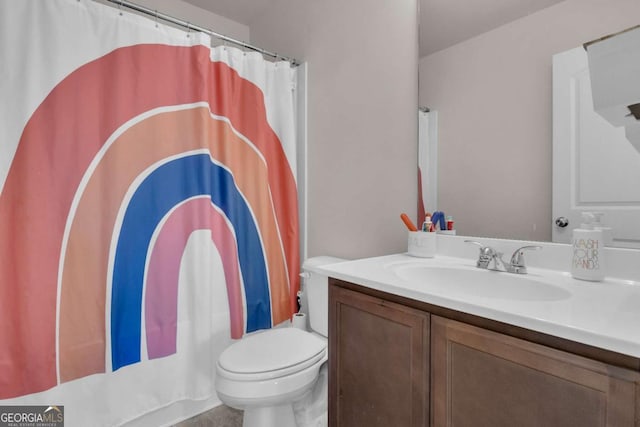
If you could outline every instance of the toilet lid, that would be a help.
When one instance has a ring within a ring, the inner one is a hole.
[[[218,361],[220,367],[230,372],[245,374],[259,373],[284,369],[297,364],[307,361],[325,350],[327,346],[326,341],[312,334],[292,327],[267,330],[248,336],[233,344],[222,353]]]

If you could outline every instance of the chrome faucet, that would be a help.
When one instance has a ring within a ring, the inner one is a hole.
[[[482,243],[472,240],[465,240],[465,242],[480,246],[479,258],[476,264],[478,268],[493,270],[498,271],[503,271],[516,274],[526,274],[527,270],[524,261],[523,250],[538,250],[543,248],[541,246],[533,245],[522,246],[514,252],[509,263],[505,263],[503,259],[503,253],[497,251],[491,247],[483,245]],[[490,265],[493,261],[493,266],[491,269]]]

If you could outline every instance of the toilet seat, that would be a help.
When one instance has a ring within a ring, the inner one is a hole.
[[[247,337],[231,345],[223,352],[218,360],[217,366],[218,374],[228,379],[240,381],[255,381],[266,380],[281,377],[304,370],[327,357],[327,341],[313,334],[294,328],[278,328],[261,332]]]

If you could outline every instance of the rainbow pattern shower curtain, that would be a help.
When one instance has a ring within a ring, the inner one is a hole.
[[[210,48],[209,36],[167,27],[148,19],[88,0],[23,0],[0,3],[0,344],[0,403],[65,404],[68,418],[76,411],[108,412],[103,425],[117,424],[180,399],[201,399],[212,395],[216,355],[234,338],[287,321],[294,309],[299,267],[294,100],[296,73],[287,63],[269,63],[258,54],[227,47]]]

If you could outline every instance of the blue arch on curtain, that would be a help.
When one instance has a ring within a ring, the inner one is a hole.
[[[248,205],[236,186],[230,172],[213,162],[208,154],[197,154],[170,161],[154,170],[139,186],[127,207],[118,239],[113,270],[111,309],[111,348],[113,370],[140,361],[142,302],[143,283],[146,257],[153,233],[159,223],[172,207],[191,197],[209,195],[213,203],[223,211],[232,224],[236,235],[239,261],[245,289],[247,312],[247,332],[271,327],[270,295],[266,265],[258,230]]]

